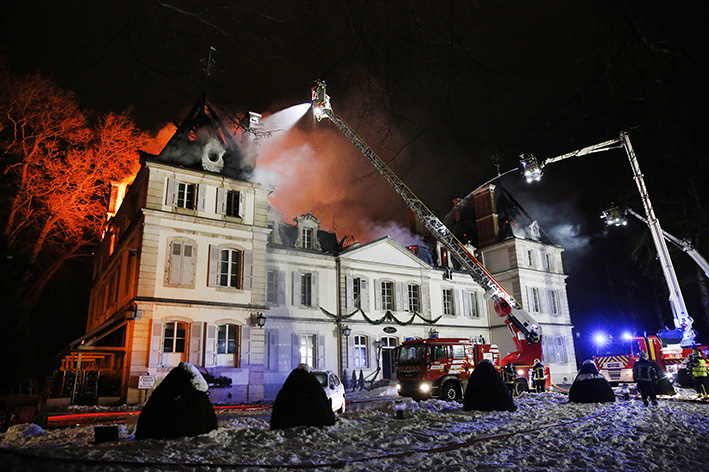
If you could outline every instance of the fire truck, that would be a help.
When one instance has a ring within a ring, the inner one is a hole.
[[[446,338],[408,339],[398,347],[396,353],[397,362],[396,375],[398,381],[397,388],[400,395],[420,399],[435,397],[450,401],[461,399],[472,371],[477,364],[486,358],[499,368],[500,363],[499,348],[493,344],[474,344],[468,339]]]
[[[686,368],[683,364],[689,354],[698,349],[706,358],[709,353],[709,347],[705,346],[687,347],[682,347],[678,344],[674,344],[663,347],[661,341],[656,335],[641,337],[628,337],[620,339],[607,341],[593,358],[601,373],[614,385],[633,382],[632,370],[635,363],[639,358],[641,352],[645,352],[650,360],[656,362],[670,378],[677,381],[684,386],[692,386],[687,377]]]
[[[520,376],[527,376],[535,359],[542,359],[542,335],[540,327],[529,313],[502,286],[450,231],[349,126],[345,121],[333,112],[329,96],[327,95],[325,82],[319,80],[312,89],[312,104],[314,115],[317,121],[327,118],[369,159],[372,164],[385,178],[433,237],[459,262],[461,266],[485,291],[485,298],[493,301],[495,312],[503,318],[511,333],[517,350],[500,361],[503,366],[509,363],[515,365]],[[549,374],[546,380],[549,384]]]

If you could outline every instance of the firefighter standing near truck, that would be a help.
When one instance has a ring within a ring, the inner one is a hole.
[[[695,389],[699,398],[701,399],[705,398],[709,398],[709,390],[706,361],[699,352],[693,354],[695,355],[690,354],[690,369],[694,382]]]
[[[540,359],[535,359],[534,364],[532,371],[532,378],[535,390],[538,393],[543,393],[546,387],[546,383],[545,366],[541,363]]]
[[[515,395],[515,385],[516,371],[514,365],[511,363],[507,363],[503,369],[502,374],[504,382],[508,389],[511,395]]]
[[[638,390],[641,394],[642,400],[645,406],[648,406],[648,397],[652,405],[657,405],[657,400],[655,390],[655,386],[661,374],[655,363],[651,363],[648,359],[647,353],[641,351],[640,358],[635,363],[633,367],[633,380],[636,381]]]

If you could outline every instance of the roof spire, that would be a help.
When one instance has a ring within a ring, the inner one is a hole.
[[[203,65],[204,69],[203,69],[205,74],[202,89],[203,95],[205,95],[208,82],[212,72],[212,70],[215,64],[215,60],[213,58],[213,54],[217,53],[216,49],[212,46],[210,46],[208,56],[206,60],[201,61]]]

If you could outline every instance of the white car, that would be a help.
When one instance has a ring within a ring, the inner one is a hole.
[[[329,370],[327,371],[311,372],[318,380],[325,390],[326,395],[330,402],[333,411],[339,414],[344,413],[346,404],[344,387],[337,375]]]

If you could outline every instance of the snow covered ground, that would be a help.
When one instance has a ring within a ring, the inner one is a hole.
[[[560,393],[525,394],[517,399],[518,410],[514,412],[463,412],[460,404],[431,400],[418,403],[407,400],[405,419],[396,419],[393,400],[384,401],[375,409],[346,412],[333,427],[269,431],[268,420],[262,417],[240,416],[220,422],[220,429],[198,437],[173,440],[133,440],[134,426],[120,425],[120,442],[93,444],[93,427],[73,427],[45,431],[35,425],[19,425],[0,435],[0,470],[52,471],[219,470],[265,470],[324,469],[355,471],[403,470],[462,471],[694,471],[709,470],[709,404],[693,401],[693,392],[681,388],[677,396],[662,398],[657,407],[644,407],[640,400],[610,404],[572,404]],[[367,397],[387,398],[396,394],[391,388],[382,388],[365,394],[348,395],[348,399]]]

